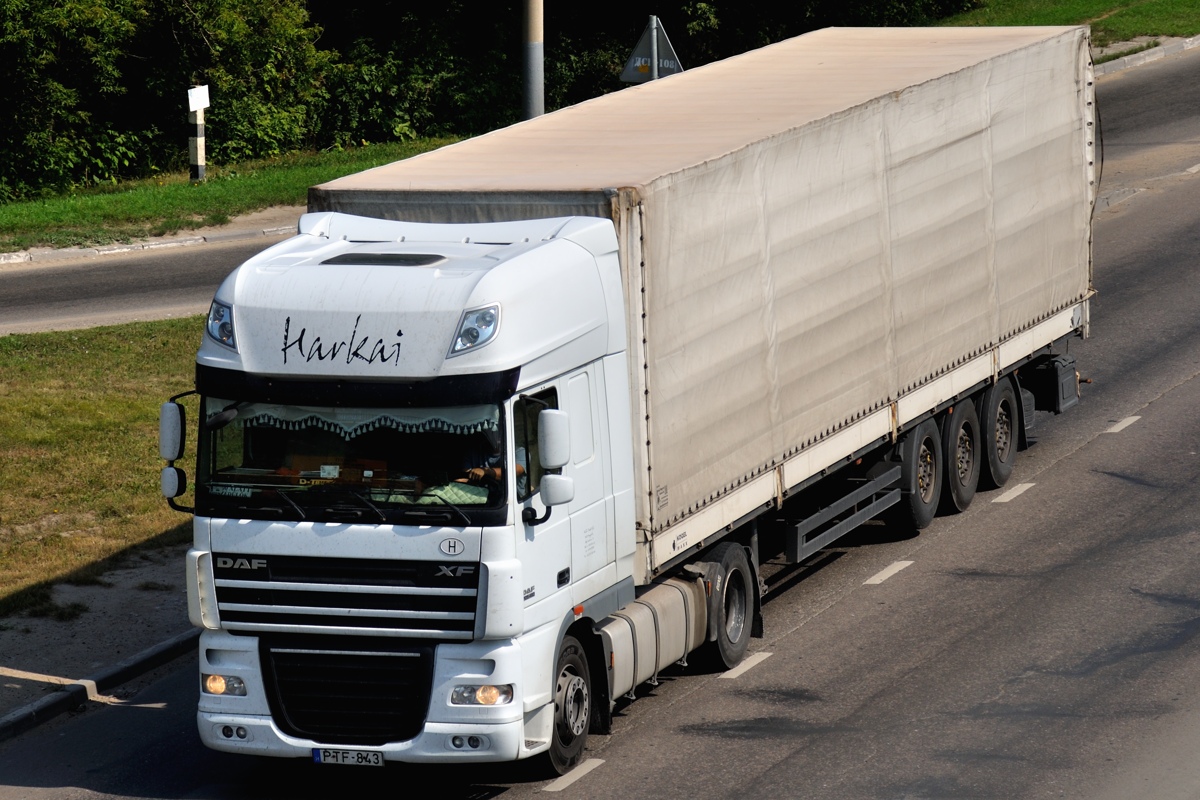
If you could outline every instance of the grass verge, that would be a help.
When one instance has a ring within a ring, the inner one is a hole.
[[[1127,0],[1120,2],[1109,0],[986,0],[986,5],[978,9],[943,20],[944,25],[1064,25],[1091,24],[1093,45],[1101,47],[1117,42],[1129,41],[1139,36],[1166,36],[1189,37],[1200,33],[1200,5],[1193,0]]]
[[[40,246],[62,247],[103,244],[171,233],[181,230],[228,223],[232,217],[272,206],[304,204],[308,186],[412,156],[451,143],[454,139],[422,139],[413,142],[373,145],[344,151],[294,154],[276,159],[209,169],[205,183],[191,185],[185,172],[38,200],[0,205],[0,253]]]
[[[203,318],[197,317],[76,331],[0,336],[0,441],[5,443],[0,465],[0,603],[0,616],[20,612],[59,616],[47,592],[54,582],[92,583],[134,549],[147,546],[173,546],[191,541],[191,519],[169,509],[158,491],[157,415],[160,402],[192,385],[195,353],[203,330]]]

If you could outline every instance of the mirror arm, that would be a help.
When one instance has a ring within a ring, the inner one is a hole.
[[[526,524],[532,526],[540,525],[548,520],[552,511],[552,506],[547,506],[544,514],[539,518],[536,511],[533,507],[527,507],[522,510],[522,521]]]
[[[194,507],[184,506],[177,503],[174,498],[167,498],[167,500],[169,507],[177,511],[191,514],[194,513]]]

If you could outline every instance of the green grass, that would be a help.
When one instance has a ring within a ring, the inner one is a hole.
[[[1189,37],[1200,33],[1200,4],[1193,0],[1127,0],[1123,3],[1107,0],[987,0],[981,8],[944,20],[942,24],[951,25],[1064,25],[1091,24],[1093,45],[1104,46],[1116,42],[1128,41],[1140,36],[1170,36]]]
[[[202,317],[73,331],[5,336],[0,338],[0,442],[4,442],[0,473],[0,616],[19,611],[59,615],[47,606],[47,587],[55,581],[89,584],[138,547],[186,544],[191,539],[191,518],[169,509],[158,491],[158,474],[162,465],[157,446],[157,409],[163,400],[192,386],[195,353],[203,330]]]
[[[193,186],[184,172],[39,200],[0,205],[0,253],[40,246],[62,247],[105,244],[228,222],[232,217],[277,205],[304,204],[308,187],[351,173],[415,155],[449,143],[453,139],[425,139],[404,143],[375,145],[335,152],[297,154],[272,160],[209,169],[206,181]]]

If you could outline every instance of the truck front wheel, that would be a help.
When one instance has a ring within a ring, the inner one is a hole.
[[[585,747],[592,714],[590,687],[590,674],[584,649],[578,640],[567,634],[561,644],[556,667],[556,682],[554,694],[554,723],[550,749],[548,754],[550,765],[554,772],[563,775],[578,763]]]

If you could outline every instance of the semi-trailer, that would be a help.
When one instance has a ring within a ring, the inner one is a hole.
[[[1092,76],[1086,28],[826,29],[581,104],[410,159],[313,187],[296,235],[245,262],[216,291],[197,358],[194,392],[200,395],[193,507],[182,507],[185,424],[180,394],[162,407],[163,494],[194,516],[194,541],[187,558],[190,621],[201,628],[199,730],[205,745],[230,752],[308,758],[324,763],[498,761],[540,756],[561,773],[578,762],[589,732],[607,730],[616,701],[699,647],[721,666],[737,665],[761,625],[760,530],[783,531],[787,559],[799,562],[871,518],[919,530],[939,511],[965,510],[980,485],[1004,485],[1037,411],[1063,412],[1078,400],[1078,374],[1067,344],[1087,334],[1096,153]]]

